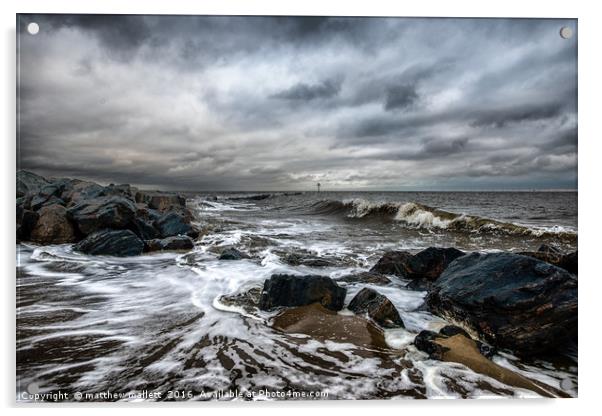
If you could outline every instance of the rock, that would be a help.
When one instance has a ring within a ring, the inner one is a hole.
[[[121,196],[131,200],[135,202],[135,198],[134,196],[136,192],[136,188],[132,187],[128,184],[124,184],[116,185],[112,184],[106,187],[105,187],[104,191],[105,195],[110,195]]]
[[[309,254],[289,253],[283,257],[283,261],[288,264],[294,266],[299,266],[301,265],[309,267],[335,267],[338,263],[330,259],[322,258]]]
[[[357,314],[363,314],[365,313],[377,323],[384,328],[405,327],[403,322],[397,310],[388,298],[372,289],[368,288],[364,288],[353,298],[347,308]]]
[[[388,251],[380,258],[376,265],[372,267],[370,271],[387,275],[394,275],[405,278],[406,277],[406,273],[404,265],[412,258],[412,253],[405,251]]]
[[[511,349],[522,356],[555,351],[576,338],[577,332],[577,279],[565,270],[530,257],[509,253],[495,253],[485,254],[473,253],[454,260],[433,285],[432,291],[426,296],[426,303],[433,313],[461,324],[495,347]]]
[[[143,251],[144,247],[144,242],[139,238],[130,230],[111,230],[105,229],[94,232],[86,237],[86,238],[75,245],[74,249],[83,253],[95,255],[130,256],[140,255]]]
[[[229,307],[235,307],[243,309],[246,312],[251,314],[256,313],[259,307],[259,301],[261,296],[262,288],[260,287],[250,287],[252,288],[235,293],[223,295],[219,297],[219,303]]]
[[[430,281],[435,281],[447,266],[455,259],[464,255],[465,253],[454,248],[444,248],[430,247],[414,255],[404,251],[394,251],[386,253],[371,270],[372,271],[387,274],[393,274],[403,278],[412,279],[422,279]]]
[[[297,334],[305,334],[316,340],[323,342],[328,340],[340,343],[348,343],[374,350],[388,350],[382,331],[370,321],[358,316],[341,315],[318,304],[313,304],[285,309],[273,319],[273,327],[286,333]]]
[[[61,194],[62,190],[60,186],[55,184],[51,184],[41,187],[37,193],[33,195],[30,204],[32,210],[37,211],[45,205],[52,205],[57,204],[64,205],[64,201],[59,198]]]
[[[552,246],[545,244],[540,245],[540,246],[537,251],[540,252],[550,253],[557,254],[562,254],[561,250],[558,248],[554,246]]]
[[[313,303],[318,303],[329,309],[337,311],[343,308],[345,297],[346,289],[340,287],[330,278],[323,276],[316,276],[312,275],[300,276],[280,274],[275,274],[265,281],[260,301],[260,309],[265,310],[269,310],[281,306],[301,306]]]
[[[48,185],[49,183],[46,179],[40,176],[28,171],[23,170],[19,170],[16,174],[16,196],[21,197],[29,193],[35,193],[44,186]]]
[[[380,285],[387,285],[392,282],[385,276],[379,273],[373,272],[367,271],[369,272],[362,272],[353,274],[345,275],[336,279],[337,283],[342,282],[350,284],[359,283],[365,284]]]
[[[428,354],[429,358],[442,361],[459,363],[464,365],[477,373],[486,375],[508,385],[531,390],[545,397],[567,397],[564,393],[542,383],[527,378],[506,368],[499,366],[481,354],[475,341],[470,338],[467,333],[461,330],[446,335],[441,333],[437,334],[433,331],[423,330],[415,337],[414,344],[416,348]]]
[[[38,213],[39,217],[34,227],[31,232],[31,240],[43,244],[56,244],[71,243],[76,241],[75,229],[69,220],[67,214],[67,209],[61,205],[49,205],[41,208]]]
[[[179,206],[186,207],[186,200],[183,196],[175,194],[150,191],[138,191],[135,195],[135,199],[137,203],[145,203],[151,208],[161,211],[165,211],[174,206]]]
[[[194,238],[198,237],[198,231],[188,223],[184,217],[177,213],[173,212],[167,212],[154,222],[155,227],[163,238],[179,235],[187,235]]]
[[[577,275],[578,270],[577,252],[570,253],[565,255],[557,249],[549,246],[543,245],[537,252],[520,252],[521,255],[532,257],[545,262],[549,263],[566,270],[573,274]]]
[[[130,228],[133,232],[143,240],[147,240],[160,239],[161,235],[159,231],[150,223],[140,218],[135,218]]]
[[[250,256],[240,251],[235,248],[225,248],[221,253],[219,257],[219,260],[239,260],[246,259],[250,258]]]
[[[106,197],[101,197],[88,200],[83,200],[68,210],[69,217],[76,223],[79,230],[82,234],[87,235],[99,230],[107,228],[116,229],[128,228],[132,224],[135,217],[136,207],[133,202],[126,198],[118,196],[110,196]]]
[[[39,216],[39,214],[33,211],[25,209],[17,209],[17,239],[26,241],[30,240],[31,234],[37,223]]]
[[[472,339],[468,332],[462,328],[454,325],[447,325],[439,330],[439,334],[449,337],[454,336],[459,334]],[[474,340],[481,354],[488,358],[492,358],[495,353],[497,352],[495,348],[478,340]]]
[[[92,182],[76,180],[75,179],[65,184],[64,188],[61,194],[61,198],[67,203],[67,206],[71,207],[82,201],[97,198],[106,195],[104,187]]]
[[[174,236],[163,239],[154,239],[145,241],[147,251],[160,251],[183,250],[191,250],[194,246],[194,242],[190,237],[186,236]]]

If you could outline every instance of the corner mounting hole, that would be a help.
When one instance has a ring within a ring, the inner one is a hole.
[[[39,28],[40,29],[38,24],[34,22],[32,22],[28,24],[27,29],[28,33],[30,33],[31,35],[35,35],[39,32]]]
[[[566,26],[560,29],[560,36],[564,39],[568,39],[572,37],[573,36],[573,32],[571,28]]]

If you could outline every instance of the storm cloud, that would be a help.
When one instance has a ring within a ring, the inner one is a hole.
[[[18,15],[18,166],[48,176],[74,176],[106,183],[131,183],[142,187],[187,190],[312,190],[318,180],[324,189],[375,190],[577,188],[577,23],[573,20],[543,19],[470,19],[217,16],[57,15]],[[570,26],[576,36],[563,40],[558,33],[561,26]],[[26,25],[34,20],[41,26],[38,35],[27,34]]]

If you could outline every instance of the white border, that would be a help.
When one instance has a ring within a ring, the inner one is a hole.
[[[494,2],[461,0],[445,1],[350,1],[306,0],[302,1],[232,0],[194,2],[177,0],[149,0],[126,3],[122,1],[32,0],[16,1],[1,1],[3,31],[2,52],[2,81],[4,85],[1,114],[4,131],[2,142],[2,188],[6,197],[0,206],[4,223],[1,253],[4,272],[1,277],[3,301],[1,307],[5,333],[0,345],[4,362],[0,379],[0,396],[5,407],[14,407],[15,364],[14,281],[14,241],[15,107],[15,13],[37,12],[62,13],[243,14],[308,15],[506,17],[558,17],[579,18],[579,239],[581,279],[580,296],[580,312],[579,399],[557,400],[435,401],[367,402],[340,401],[325,403],[207,403],[181,406],[174,412],[256,413],[261,414],[306,413],[320,411],[347,413],[356,409],[362,414],[375,405],[386,413],[430,412],[448,415],[478,413],[506,415],[526,410],[553,415],[587,411],[596,407],[599,394],[600,366],[600,341],[595,338],[600,333],[599,308],[602,294],[600,266],[595,263],[601,240],[602,205],[598,193],[601,177],[600,119],[602,91],[600,87],[602,36],[602,17],[594,1],[541,1],[509,0]],[[150,414],[165,414],[165,404],[119,406],[101,405],[85,410],[87,414],[100,414],[106,412],[129,412],[134,409]],[[67,408],[48,405],[43,408],[22,408],[18,411],[42,411],[45,415],[82,413],[82,406],[72,405]]]

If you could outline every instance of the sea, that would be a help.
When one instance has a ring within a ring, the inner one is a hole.
[[[458,364],[433,360],[412,345],[413,337],[423,329],[437,330],[448,323],[423,308],[425,292],[406,289],[408,281],[392,276],[390,285],[347,284],[347,303],[362,287],[371,287],[388,297],[398,310],[406,328],[384,329],[385,349],[280,331],[271,324],[279,311],[265,312],[229,301],[261,289],[264,281],[275,273],[324,275],[336,279],[349,274],[369,270],[387,250],[419,251],[432,246],[484,252],[537,250],[542,244],[554,245],[565,252],[577,250],[577,192],[229,192],[187,193],[187,202],[202,233],[189,252],[161,252],[132,257],[89,256],[73,251],[71,245],[40,246],[28,243],[17,244],[17,285],[16,338],[17,401],[52,400],[60,391],[71,401],[294,400],[448,398],[536,398],[538,393],[506,385]],[[577,396],[577,351],[570,349],[560,357],[526,360],[514,356],[511,351],[497,351],[493,362],[572,396]],[[220,252],[230,246],[248,254],[251,258],[232,261],[218,260]],[[324,264],[291,263],[290,256],[324,258]]]

